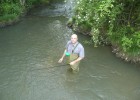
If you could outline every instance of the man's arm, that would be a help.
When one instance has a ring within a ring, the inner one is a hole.
[[[58,63],[61,63],[63,60],[65,56],[66,50],[67,49],[65,49],[63,54],[61,58],[59,59]]]

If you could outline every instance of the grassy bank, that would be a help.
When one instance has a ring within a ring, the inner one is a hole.
[[[49,4],[50,0],[8,0],[4,1],[6,0],[1,0],[0,3],[0,27],[3,27],[7,25],[10,25],[18,21],[19,21],[20,17],[24,15],[25,15],[28,10],[36,5],[45,5]]]

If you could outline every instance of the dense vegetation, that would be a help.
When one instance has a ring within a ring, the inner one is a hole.
[[[44,4],[48,4],[50,0],[0,0],[0,22],[4,22],[16,19],[24,13],[25,13],[27,9],[31,8],[33,5]]]
[[[95,46],[100,44],[102,41],[107,42],[107,41],[111,42],[111,44],[120,47],[118,48],[129,55],[138,56],[140,55],[140,10],[140,0],[77,0],[77,6],[75,9],[75,16],[73,16],[72,21],[74,23],[73,28],[75,29],[79,28],[79,30],[83,30],[91,35],[94,42]]]

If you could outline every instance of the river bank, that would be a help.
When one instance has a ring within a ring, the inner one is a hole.
[[[0,28],[7,26],[12,25],[18,22],[19,22],[19,17],[16,18],[11,20],[0,22]]]
[[[25,3],[26,2],[18,2],[20,3],[16,2],[17,3],[10,1],[12,2],[5,2],[7,1],[0,2],[1,9],[0,14],[1,12],[0,19],[0,28],[5,27],[11,25],[13,25],[17,23],[33,9],[40,6],[47,6],[51,3],[55,1],[51,1],[50,3],[50,0],[43,1],[39,0],[41,1],[29,1]]]
[[[51,16],[53,11],[53,16],[58,16],[62,15],[63,16],[68,17],[72,16],[72,11],[74,4],[75,1],[71,0],[72,1],[66,0],[38,0],[40,1],[35,0],[33,1],[31,2],[35,2],[36,1],[40,3],[35,3],[31,4],[33,3],[30,4],[30,3],[23,6],[19,5],[18,4],[16,10],[19,7],[20,10],[19,10],[18,14],[14,13],[11,13],[11,11],[8,12],[6,7],[5,6],[6,6],[8,5],[4,5],[4,7],[5,8],[7,13],[9,13],[5,15],[7,16],[4,15],[3,17],[1,13],[0,20],[0,28],[5,27],[11,25],[13,25],[17,23],[25,16],[29,14],[31,13],[29,12],[33,12],[31,11],[35,9],[38,8],[36,9],[45,8],[47,10],[46,15],[49,15],[51,11]],[[12,6],[10,9],[10,5],[8,9],[10,10],[14,8]],[[56,8],[60,10],[52,10]],[[14,4],[13,4],[14,6],[16,5]],[[10,12],[11,15],[9,15]]]
[[[19,20],[23,19],[21,18],[27,15],[28,10],[24,10],[26,11],[23,11],[23,13],[14,17],[15,18],[10,18],[5,20],[1,20],[0,23],[0,28],[2,28],[8,26],[13,25],[19,22],[21,21]]]
[[[111,48],[112,46],[112,52],[115,53],[116,57],[118,57],[122,59],[127,62],[136,63],[140,63],[140,56],[139,55],[135,56],[132,56],[122,51],[119,46],[112,45]]]

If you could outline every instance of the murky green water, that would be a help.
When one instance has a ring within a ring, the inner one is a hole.
[[[0,100],[140,100],[140,64],[135,65],[135,64],[126,63],[115,57],[112,53],[110,47],[103,47],[95,48],[91,45],[83,44],[85,48],[86,55],[85,59],[81,63],[80,72],[76,74],[67,71],[67,66],[59,66],[52,68],[48,68],[58,65],[57,62],[63,52],[65,44],[68,41],[72,31],[66,27],[66,23],[68,19],[66,17],[66,13],[63,17],[64,10],[60,7],[65,5],[65,3],[60,4],[54,4],[55,10],[51,10],[55,12],[48,14],[46,12],[48,8],[39,8],[34,10],[30,15],[25,18],[19,23],[15,25],[6,28],[0,29]],[[84,40],[88,40],[89,38],[78,33],[80,43],[81,42],[82,44]],[[57,12],[59,16],[56,16],[55,11]],[[66,4],[69,4],[70,0]]]

